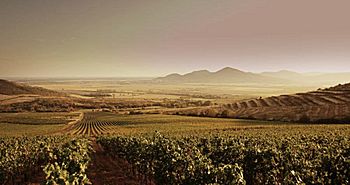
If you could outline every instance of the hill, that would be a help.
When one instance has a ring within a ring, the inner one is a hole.
[[[168,75],[164,77],[160,77],[153,80],[154,82],[167,83],[234,83],[257,84],[255,83],[264,84],[272,84],[295,85],[305,85],[328,86],[340,83],[346,83],[350,77],[350,73],[298,73],[293,71],[283,70],[275,72],[267,72],[257,73],[247,72],[232,68],[227,67],[215,72],[211,72],[207,70],[203,70],[195,71],[182,75],[175,73]]]
[[[182,75],[175,73],[168,75],[164,77],[160,77],[153,80],[154,82],[167,83],[227,83],[262,84],[274,84],[295,85],[299,86],[301,85],[324,86],[328,86],[340,83],[346,83],[350,78],[350,73],[299,73],[291,71],[285,70],[274,72],[267,72],[257,73],[247,72],[232,68],[227,67],[215,72],[211,72],[207,70],[203,70],[195,71]]]
[[[332,91],[346,91],[344,92],[348,91],[350,94],[350,83],[346,83],[348,84],[340,84],[336,86],[328,88],[329,89],[325,89],[325,90]]]
[[[234,68],[227,67],[215,72],[212,72],[205,70],[196,71],[182,75],[174,73],[166,76],[154,79],[154,81],[160,82],[175,83],[285,83],[285,80],[280,79],[249,72],[245,72]]]
[[[14,95],[29,94],[33,95],[50,96],[64,96],[65,94],[58,92],[54,91],[39,87],[34,87],[26,85],[13,82],[1,79],[0,80],[0,94],[7,95]]]
[[[298,122],[306,123],[308,122],[331,123],[350,123],[350,83],[342,85],[310,92],[287,95],[275,96],[264,98],[251,99],[245,101],[235,102],[220,106],[203,109],[194,109],[181,112],[177,112],[174,114],[199,116],[218,117],[253,119],[275,121]]]

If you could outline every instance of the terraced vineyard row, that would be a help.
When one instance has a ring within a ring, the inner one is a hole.
[[[350,93],[346,91],[336,91],[338,92],[330,91],[316,91],[314,92],[304,93],[300,93],[293,95],[284,95],[275,97],[271,97],[259,99],[255,99],[241,102],[237,102],[232,104],[228,104],[227,106],[232,109],[248,108],[263,107],[287,106],[320,106],[333,104],[336,105],[350,103]]]
[[[264,120],[292,121],[307,122],[315,122],[319,121],[330,122],[345,122],[350,120],[350,85],[348,84],[327,89],[303,93],[299,93],[291,95],[283,95],[249,100],[227,104],[213,110],[205,109],[198,109],[176,113],[179,114],[203,116],[218,117],[245,118]]]
[[[300,121],[304,122],[313,121],[332,121],[347,120],[350,112],[350,95],[349,91],[339,90],[325,90],[321,91],[317,91],[306,93],[301,93],[293,95],[285,95],[260,99],[248,100],[249,101],[238,102],[224,106],[226,111],[224,116],[240,118],[248,118],[268,120],[293,121]]]
[[[113,126],[117,126],[122,124],[118,122],[113,120],[109,121],[110,120],[99,120],[99,114],[101,114],[102,113],[94,112],[86,112],[88,113],[84,113],[84,118],[79,122],[71,126],[70,127],[68,133],[72,135],[82,135],[95,136],[103,134],[108,134],[112,133],[114,129],[117,129]]]
[[[182,134],[185,132],[190,132],[194,131],[197,132],[206,131],[214,129],[247,129],[260,128],[262,124],[266,125],[266,122],[255,121],[237,120],[232,119],[210,118],[199,117],[181,116],[174,115],[154,114],[130,115],[126,115],[104,112],[85,112],[79,121],[69,125],[64,129],[59,132],[76,136],[94,136],[110,134],[125,135],[145,133],[152,133],[156,130],[163,133],[175,133]]]

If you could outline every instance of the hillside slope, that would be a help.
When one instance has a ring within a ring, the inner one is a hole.
[[[65,94],[54,91],[39,87],[33,87],[8,81],[6,80],[0,79],[0,94],[7,95],[15,95],[28,94],[46,96],[65,96],[63,95]]]
[[[322,89],[315,91],[304,93],[299,93],[291,95],[285,95],[254,99],[227,104],[222,106],[203,109],[195,109],[188,111],[180,112],[176,112],[176,114],[199,116],[220,117],[249,119],[266,120],[275,121],[298,122],[312,122],[335,123],[350,123],[350,83],[348,84],[340,85],[326,89]]]

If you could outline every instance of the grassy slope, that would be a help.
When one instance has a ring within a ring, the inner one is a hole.
[[[64,127],[66,123],[78,118],[79,113],[0,113],[0,136],[14,136],[27,135],[31,136],[38,135],[44,135],[56,133]]]
[[[4,137],[4,136],[8,137],[17,136],[32,136],[45,135],[49,135],[54,134],[59,131],[65,126],[61,124],[59,125],[30,125],[16,124],[0,123],[0,137]]]
[[[57,112],[59,113],[0,113],[0,123],[20,124],[33,125],[45,125],[60,124],[64,124],[75,119],[79,116],[79,113],[61,113]]]

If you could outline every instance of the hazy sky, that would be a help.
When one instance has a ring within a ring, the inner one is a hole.
[[[286,69],[304,72],[311,71],[350,71],[350,0],[345,0],[0,0],[0,76],[157,76],[174,72],[183,73],[201,69],[208,69],[212,71],[228,66],[254,72]]]

